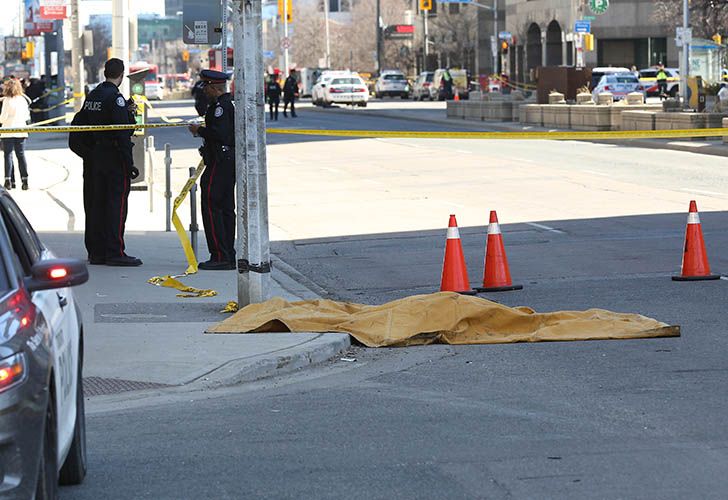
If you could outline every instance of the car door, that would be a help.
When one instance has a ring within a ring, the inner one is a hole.
[[[51,329],[51,348],[55,377],[55,390],[57,409],[57,424],[59,464],[67,452],[73,433],[75,420],[77,371],[80,338],[75,306],[70,288],[61,288],[53,290],[36,291],[31,294],[31,300],[42,313]],[[22,212],[7,193],[0,197],[0,212],[7,228],[14,249],[19,259],[25,276],[30,276],[33,264],[39,261],[54,258],[53,254],[43,247],[34,231]]]

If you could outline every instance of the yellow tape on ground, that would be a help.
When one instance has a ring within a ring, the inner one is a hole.
[[[618,139],[623,140],[647,138],[683,138],[728,136],[728,128],[716,128],[673,130],[617,131],[550,131],[484,132],[408,131],[339,130],[293,129],[268,128],[267,132],[271,134],[337,137],[366,138],[415,138],[438,139],[485,139],[508,140],[603,140]]]
[[[203,289],[187,286],[176,278],[187,276],[198,272],[198,263],[187,234],[177,214],[177,210],[183,202],[191,189],[196,183],[205,168],[204,162],[200,161],[194,173],[188,180],[174,201],[172,211],[172,221],[183,249],[188,265],[186,270],[182,275],[168,276],[158,276],[150,278],[148,282],[154,285],[173,288],[184,293],[176,295],[179,297],[187,298],[200,297],[212,297],[217,295],[217,291],[210,289]]]
[[[29,112],[35,113],[44,112],[52,110],[65,105],[74,101],[74,99],[73,98],[69,98],[59,103],[47,108],[39,109],[35,109],[31,108]]]

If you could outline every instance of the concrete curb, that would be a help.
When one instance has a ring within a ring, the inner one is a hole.
[[[305,367],[325,362],[347,350],[351,346],[350,335],[342,333],[322,333],[313,339],[298,345],[272,353],[268,353],[253,357],[230,361],[200,378],[182,385],[192,390],[203,389],[212,389],[256,381],[261,379],[290,373]],[[271,333],[267,335],[298,335],[294,333]]]

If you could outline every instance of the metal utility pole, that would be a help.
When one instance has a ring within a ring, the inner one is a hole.
[[[289,38],[288,19],[288,0],[283,0],[284,10],[284,20],[283,18],[284,26],[284,38],[285,42],[284,47],[284,75],[287,77],[289,74],[289,50],[290,42]],[[262,61],[261,63],[261,69],[262,67]]]
[[[325,28],[325,40],[326,44],[325,63],[325,68],[330,68],[330,38],[329,15],[329,0],[323,0],[324,6]]]
[[[262,40],[262,0],[233,0],[233,16],[235,100],[235,149],[237,208],[237,238],[236,242],[238,303],[242,306],[267,300],[270,292],[270,255],[268,221],[267,174],[264,112]]]
[[[129,0],[112,0],[112,56],[122,60],[126,71],[128,71],[129,65]],[[129,80],[125,78],[121,82],[120,90],[123,95],[129,95]]]
[[[227,0],[222,0],[222,72],[226,74],[228,69],[227,64],[227,6]]]
[[[423,71],[428,71],[429,42],[428,21],[429,14],[429,10],[423,10],[423,15],[424,31],[423,29],[424,37],[424,45],[423,52],[424,56],[423,63]]]
[[[493,62],[493,74],[498,74],[498,9],[497,0],[493,0],[493,34],[495,41],[492,48]]]
[[[680,75],[680,82],[679,87],[681,103],[683,109],[689,108],[688,89],[689,63],[689,51],[691,38],[688,34],[689,26],[689,0],[683,0],[683,24],[682,47]]]
[[[74,112],[80,111],[84,94],[83,86],[84,82],[83,74],[82,53],[79,19],[79,0],[71,0],[71,14],[70,19],[71,25],[72,47],[72,64],[73,84]]]
[[[380,75],[381,71],[381,53],[382,49],[381,30],[381,0],[376,0],[376,53],[377,71]]]

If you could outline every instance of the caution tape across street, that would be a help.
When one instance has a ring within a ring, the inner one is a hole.
[[[504,132],[458,132],[436,131],[386,131],[364,130],[333,130],[268,128],[267,132],[271,134],[361,138],[413,138],[436,139],[478,139],[501,140],[622,140],[649,138],[661,139],[728,136],[728,128],[717,128],[669,130],[601,131],[526,131]]]

